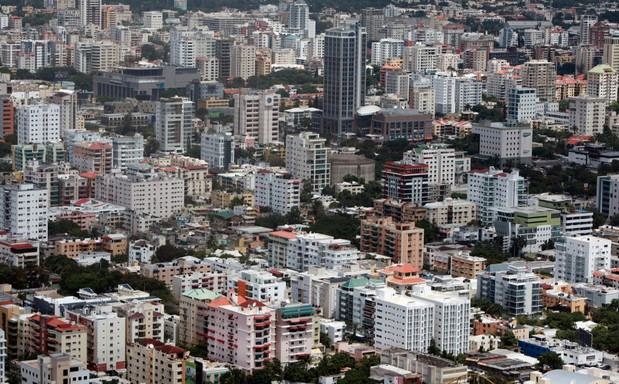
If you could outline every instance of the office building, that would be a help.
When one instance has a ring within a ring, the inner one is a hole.
[[[376,135],[380,135],[386,140],[391,140],[404,139],[415,142],[424,142],[432,140],[432,115],[429,113],[425,113],[410,109],[383,109],[372,115],[370,126],[370,133]]]
[[[309,132],[303,132],[297,135],[288,135],[286,139],[286,168],[293,176],[304,181],[308,179],[311,183],[313,192],[320,193],[324,187],[330,185],[330,165],[328,159],[328,150],[326,146],[326,140],[322,138],[318,134]]]
[[[272,172],[267,170],[260,170],[256,175],[254,194],[256,199],[256,205],[259,207],[266,207],[270,208],[272,212],[282,215],[286,215],[294,208],[298,208],[300,204],[300,195],[303,183],[302,180],[293,178],[291,174],[285,173]]]
[[[583,135],[593,135],[602,133],[604,129],[606,109],[607,99],[589,96],[568,97],[569,104],[568,108],[569,120],[569,126],[570,130],[574,131],[578,134]]]
[[[410,264],[417,268],[423,268],[423,238],[424,230],[415,226],[414,222],[398,223],[391,217],[370,217],[361,221],[360,234],[360,248],[362,252],[368,252],[375,253],[391,257],[394,263],[403,263]]]
[[[357,23],[351,26],[333,28],[326,31],[325,39],[324,70],[323,132],[329,135],[339,136],[347,132],[353,132],[354,126],[354,117],[357,109],[363,105],[365,100],[366,76],[365,68],[366,64],[366,42],[367,38],[366,29]]]
[[[506,120],[521,123],[530,123],[536,116],[536,108],[538,100],[537,99],[536,90],[532,88],[518,87],[510,88],[507,94]]]
[[[521,124],[509,122],[505,123],[495,122],[491,123],[483,122],[485,123],[473,124],[473,133],[479,135],[479,154],[488,157],[496,157],[502,161],[509,160],[514,160],[522,162],[527,162],[531,161],[532,155],[532,144],[533,138],[532,129],[529,124]]]
[[[543,246],[552,240],[555,241],[562,235],[561,230],[561,221],[560,212],[556,210],[542,207],[519,207],[517,208],[500,208],[496,209],[496,219],[494,223],[497,236],[501,236],[503,240],[503,250],[507,253],[510,249],[514,239],[522,239],[524,243],[521,251],[527,254],[535,254],[541,251]]]
[[[541,312],[543,308],[542,299],[542,291],[540,279],[536,274],[527,271],[523,266],[502,264],[499,268],[491,271],[487,271],[477,276],[477,297],[488,300],[493,303],[500,305],[513,315],[529,315]]]
[[[567,237],[556,243],[556,258],[553,278],[570,283],[593,283],[593,273],[599,270],[606,270],[610,269],[611,257],[611,241],[606,239],[592,236],[581,236],[577,237]]]
[[[180,97],[164,98],[157,102],[155,118],[155,128],[156,138],[160,145],[160,150],[166,152],[187,152],[191,147],[193,132],[193,125],[194,107],[193,102],[186,98]]]
[[[45,144],[51,142],[59,142],[61,137],[60,114],[60,106],[53,104],[32,104],[17,107],[16,111],[17,119],[17,140],[18,144]]]
[[[241,89],[240,93],[234,95],[234,134],[242,136],[249,140],[255,145],[270,144],[279,141],[279,110],[280,96],[276,93],[269,90],[262,91],[245,89]]]
[[[15,184],[2,186],[0,190],[0,205],[2,209],[0,216],[0,227],[6,231],[12,236],[19,238],[40,241],[47,241],[48,237],[48,226],[47,219],[49,204],[49,193],[47,189],[37,189],[31,184]]]
[[[232,135],[228,133],[202,133],[201,138],[201,159],[207,162],[210,169],[220,169],[227,170],[234,161],[234,139]]]
[[[607,104],[610,104],[618,100],[619,77],[619,73],[608,64],[601,64],[596,66],[589,71],[587,75],[587,95],[598,98],[604,98]]]
[[[496,209],[505,208],[513,208],[526,206],[526,190],[525,179],[519,175],[518,171],[513,169],[511,173],[505,173],[501,170],[492,168],[478,171],[472,171],[469,175],[467,196],[469,201],[474,202],[477,206],[477,216],[482,225],[492,225],[496,217]]]

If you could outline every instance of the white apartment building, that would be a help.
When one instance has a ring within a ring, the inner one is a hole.
[[[180,300],[181,296],[187,291],[197,289],[206,289],[213,292],[223,294],[227,293],[228,283],[228,278],[227,274],[215,271],[211,272],[194,272],[181,275],[176,275],[172,277],[172,292],[175,297]]]
[[[7,342],[4,331],[0,329],[0,379],[3,383],[6,382],[6,370],[7,350]]]
[[[615,31],[604,38],[603,58],[602,62],[612,67],[615,71],[619,71],[619,34]]]
[[[196,44],[193,38],[194,33],[183,31],[176,31],[171,34],[170,45],[170,64],[183,67],[195,67],[196,63]]]
[[[404,153],[404,162],[419,163],[428,165],[428,184],[433,185],[453,185],[455,182],[455,149],[446,144],[430,144],[419,146],[415,149]]]
[[[47,241],[48,237],[48,223],[49,191],[46,189],[36,189],[33,184],[23,183],[25,184],[17,184],[0,186],[0,228],[4,229],[12,236],[18,238],[39,241]]]
[[[321,309],[322,316],[330,318],[335,318],[338,307],[338,287],[342,284],[343,280],[337,271],[314,267],[305,272],[291,276],[290,298],[294,302],[308,303]]]
[[[554,272],[554,279],[564,281],[570,283],[593,283],[593,272],[603,269],[610,269],[611,249],[611,240],[591,236],[579,236],[577,237],[567,237],[562,241],[556,242],[556,258]]]
[[[129,165],[140,163],[144,158],[144,139],[142,135],[136,133],[134,136],[112,136],[110,139],[112,146],[113,169],[119,169],[122,171],[126,171]]]
[[[242,89],[240,93],[234,95],[234,134],[241,136],[251,140],[256,144],[270,144],[278,141],[279,137],[279,110],[280,96],[276,93],[268,90],[258,91]]]
[[[234,45],[231,50],[230,63],[231,63],[230,74],[231,78],[241,78],[246,80],[250,77],[255,75],[256,46],[250,45]]]
[[[229,288],[234,290],[238,294],[250,299],[274,305],[278,305],[287,299],[286,284],[284,281],[280,280],[268,272],[257,270],[242,270],[238,276],[229,276],[228,283]]]
[[[328,150],[326,146],[326,140],[318,134],[310,132],[303,132],[296,135],[288,135],[286,138],[286,168],[293,176],[302,180],[311,180],[313,192],[320,193],[324,187],[330,185],[330,165],[328,161]]]
[[[438,63],[438,59],[441,52],[440,46],[428,46],[418,43],[416,45],[404,47],[403,56],[404,67],[408,72],[417,73],[423,73],[429,70],[436,70]]]
[[[159,30],[163,28],[163,17],[162,12],[158,11],[144,11],[143,14],[143,22],[144,28],[148,29]]]
[[[87,384],[91,383],[89,370],[83,362],[72,358],[69,354],[60,353],[48,355],[39,355],[36,360],[27,360],[19,362],[19,375],[23,384],[55,384],[60,383],[83,384]]]
[[[100,305],[95,307],[86,307],[79,311],[70,311],[66,314],[69,319],[87,327],[87,337],[88,347],[87,354],[88,366],[92,371],[101,372],[112,370],[124,369],[126,365],[125,349],[126,345],[126,319],[118,316],[118,314],[113,311],[111,306]]]
[[[519,175],[518,170],[513,170],[509,174],[491,167],[489,170],[473,171],[469,174],[467,199],[477,205],[477,216],[482,225],[490,225],[495,222],[496,214],[496,208],[514,208],[526,205],[526,190],[525,179]]]
[[[590,96],[605,99],[607,104],[617,101],[618,97],[619,79],[619,73],[608,64],[601,64],[591,69],[587,74],[587,94]]]
[[[106,40],[105,41],[87,42],[79,42],[75,50],[75,60],[74,67],[79,71],[85,73],[100,72],[107,72],[116,69],[119,65],[121,58],[121,50],[119,45],[112,41]]]
[[[474,79],[455,77],[446,73],[442,73],[432,79],[432,85],[435,91],[435,111],[444,114],[451,114],[461,112],[468,108],[472,107],[481,103],[482,97],[482,83]]]
[[[372,54],[371,63],[374,65],[381,66],[389,59],[402,57],[404,46],[404,41],[400,39],[386,38],[372,43]]]
[[[306,271],[312,266],[322,266],[328,268],[335,268],[342,265],[353,263],[360,258],[360,253],[348,240],[336,239],[331,236],[315,233],[310,233],[306,234],[298,234],[288,239],[284,258],[285,267],[299,271]]]
[[[154,256],[156,248],[153,244],[145,240],[137,240],[135,241],[130,241],[128,248],[128,261],[131,265],[133,263],[146,264],[150,264],[152,256]]]
[[[541,312],[543,310],[541,282],[539,277],[534,273],[527,271],[525,266],[518,265],[508,265],[503,269],[492,272],[485,272],[477,276],[477,289],[476,296],[502,306],[513,315],[528,315]]]
[[[139,215],[148,215],[158,218],[167,218],[181,211],[184,206],[184,180],[174,177],[169,177],[162,174],[138,175],[118,175],[108,174],[97,178],[95,190],[96,199],[120,205],[132,210]]]
[[[133,343],[140,339],[151,339],[160,341],[164,341],[164,306],[161,302],[141,301],[137,300],[135,301],[122,304],[114,307],[114,311],[121,317],[125,318],[126,330],[126,343]]]
[[[464,226],[476,219],[476,206],[474,202],[458,199],[446,198],[445,200],[438,202],[434,202],[424,205],[427,220],[436,225],[457,225]]]
[[[411,76],[409,73],[405,73],[398,71],[387,71],[385,74],[385,93],[397,95],[400,99],[407,100],[409,99],[410,85]]]
[[[501,160],[514,159],[526,162],[530,161],[532,156],[532,145],[533,135],[531,125],[523,125],[508,123],[493,122],[489,124],[473,124],[473,133],[479,135],[479,154],[491,157],[497,157]]]
[[[438,56],[437,70],[441,72],[447,72],[451,70],[457,69],[460,61],[460,55],[453,53],[440,53]]]
[[[215,57],[206,57],[202,56],[196,58],[196,65],[200,74],[200,80],[205,81],[216,81],[219,77],[219,68],[220,64],[219,60]]]
[[[229,169],[230,164],[234,163],[234,139],[232,135],[228,133],[214,133],[212,134],[206,133],[201,134],[201,159],[208,163],[209,168],[214,169]]]
[[[606,98],[587,96],[568,97],[569,105],[568,109],[569,119],[569,128],[579,134],[584,135],[594,135],[603,132],[605,122],[606,102]]]
[[[45,144],[51,142],[58,142],[61,138],[60,111],[60,106],[53,104],[31,104],[17,107],[16,111],[17,135],[18,144]]]
[[[583,236],[590,235],[593,230],[593,211],[578,210],[573,212],[565,212],[561,213],[561,233],[565,236]]]
[[[300,195],[302,187],[302,180],[293,178],[289,173],[274,172],[267,170],[259,170],[255,177],[255,187],[254,191],[255,197],[255,202],[258,207],[269,207],[275,213],[282,215],[288,214],[292,208],[299,207],[300,203]]]
[[[155,130],[156,138],[160,145],[160,150],[166,152],[186,152],[191,148],[193,129],[194,106],[192,101],[183,97],[174,97],[172,98],[163,98],[156,104],[155,123]]]
[[[536,116],[536,107],[538,102],[535,88],[526,88],[518,86],[509,89],[507,97],[507,114],[506,119],[510,121],[526,123],[530,123]]]

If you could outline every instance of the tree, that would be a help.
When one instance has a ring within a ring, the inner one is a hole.
[[[543,370],[561,369],[564,364],[563,360],[557,353],[553,352],[546,352],[538,357],[538,369]]]
[[[501,337],[501,345],[508,348],[517,346],[518,345],[518,341],[512,331],[506,331]]]
[[[312,200],[313,190],[312,181],[308,179],[303,181],[303,187],[301,192],[300,199],[302,203],[310,203]]]
[[[439,239],[439,231],[438,227],[434,224],[424,219],[425,220],[420,220],[415,223],[415,226],[424,230],[424,244],[435,242]]]
[[[188,251],[182,248],[173,246],[174,245],[166,244],[157,249],[153,257],[153,262],[167,262],[172,261],[184,256],[188,256]]]

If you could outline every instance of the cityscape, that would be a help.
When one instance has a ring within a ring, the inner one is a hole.
[[[1,0],[0,5],[0,384],[619,384],[619,2],[611,0],[171,0]]]

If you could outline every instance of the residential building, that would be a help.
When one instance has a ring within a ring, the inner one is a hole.
[[[619,33],[614,32],[604,37],[603,58],[602,62],[609,65],[611,67],[616,71],[619,71]]]
[[[49,191],[46,189],[37,189],[31,184],[21,184],[5,185],[0,188],[0,206],[3,208],[0,211],[0,228],[4,229],[12,236],[19,238],[38,241],[47,241],[48,237],[48,223]]]
[[[569,128],[578,134],[583,135],[593,135],[602,133],[604,129],[606,108],[607,99],[600,97],[582,96],[568,98],[569,104],[568,110],[569,118]]]
[[[537,97],[535,88],[518,87],[510,88],[507,94],[507,102],[506,117],[507,121],[511,121],[519,123],[530,123],[536,116]]]
[[[619,77],[619,73],[608,64],[600,64],[591,69],[587,74],[587,95],[598,98],[604,98],[607,104],[610,104],[618,100]]]
[[[263,145],[279,141],[279,110],[280,96],[276,93],[269,90],[260,91],[244,89],[241,89],[239,93],[234,95],[234,134],[242,136],[252,141],[251,147],[257,144]]]
[[[477,216],[482,225],[490,225],[494,223],[496,216],[496,209],[521,207],[526,205],[525,179],[519,175],[519,171],[515,170],[508,174],[491,167],[490,169],[478,171],[472,171],[469,175],[468,190],[467,194],[468,200],[474,202],[477,206]]]
[[[235,78],[241,78],[245,80],[255,75],[256,46],[250,45],[242,45],[233,45],[230,54],[230,61],[231,65],[230,70],[230,77]]]
[[[593,212],[585,210],[575,210],[561,213],[561,233],[565,236],[579,236],[590,235],[593,230]]]
[[[36,360],[25,360],[19,362],[19,373],[22,383],[27,384],[48,384],[65,383],[86,384],[90,383],[90,372],[82,361],[74,359],[68,354],[59,353],[48,356],[40,354]]]
[[[160,145],[160,150],[167,152],[187,152],[191,148],[193,133],[193,125],[194,107],[193,102],[186,98],[180,97],[174,97],[172,98],[162,98],[157,104],[155,118],[155,128],[156,138]]]
[[[501,264],[477,276],[477,297],[488,300],[493,303],[498,304],[514,315],[528,315],[541,312],[543,308],[542,301],[542,292],[540,280],[536,274],[527,271],[525,267],[518,265],[513,265]]]
[[[429,192],[433,199],[437,200],[448,193],[450,188],[455,182],[455,150],[446,144],[430,144],[428,145],[421,145],[413,150],[405,152],[403,160],[405,162],[424,164],[428,165],[428,178]]]
[[[391,257],[394,262],[411,264],[418,268],[423,268],[423,238],[424,230],[420,228],[416,228],[414,222],[398,223],[390,217],[376,218],[378,217],[370,217],[361,221],[360,236],[361,236],[360,245],[361,251],[375,253]]]
[[[172,344],[166,344],[159,340],[148,338],[143,338],[127,344],[127,355],[131,357],[128,361],[127,366],[127,377],[130,382],[135,383],[155,384],[174,383],[181,383],[185,382],[186,368],[186,362],[189,356],[189,352]]]
[[[487,123],[473,124],[473,133],[479,135],[479,154],[490,157],[498,157],[501,161],[510,160],[515,160],[525,162],[531,161],[532,155],[532,129],[529,124],[520,125],[517,123],[506,122],[508,123],[492,122],[494,123]]]
[[[326,146],[326,140],[315,133],[307,132],[303,132],[297,135],[288,135],[286,139],[286,169],[295,177],[304,181],[309,180],[312,186],[313,193],[320,193],[324,187],[330,185],[330,165],[328,161],[328,150]]]
[[[214,271],[212,272],[193,272],[172,277],[172,293],[178,300],[186,291],[204,289],[212,292],[225,294],[227,292],[228,284],[228,274]]]
[[[275,357],[284,364],[289,364],[301,361],[311,355],[312,349],[314,344],[313,339],[313,325],[315,310],[313,306],[309,304],[298,303],[294,304],[287,304],[277,308],[275,315]]]
[[[13,267],[24,268],[40,266],[40,248],[38,242],[27,242],[20,239],[7,237],[0,240],[0,262]]]
[[[278,305],[286,300],[286,283],[274,276],[270,273],[265,271],[249,270],[242,270],[237,278],[230,277],[228,280],[229,287],[235,290],[238,295],[257,301],[274,305]]]
[[[122,171],[126,171],[130,164],[135,164],[141,162],[144,157],[144,139],[142,135],[136,133],[134,136],[113,136],[110,138],[112,146],[112,155],[113,163],[112,165],[114,169],[119,169]]]
[[[447,198],[442,201],[434,202],[426,204],[422,207],[426,209],[426,219],[436,225],[457,225],[464,226],[470,223],[476,219],[476,203],[467,200]]]
[[[432,70],[436,70],[438,66],[438,62],[441,51],[440,46],[430,46],[419,43],[413,44],[415,45],[405,47],[403,51],[403,60],[405,69],[409,72],[414,73],[424,73]]]
[[[402,57],[402,53],[404,49],[404,41],[400,39],[387,38],[385,39],[381,39],[377,42],[372,42],[372,50],[371,63],[377,66],[381,66],[387,61],[394,58],[398,58]]]
[[[300,203],[300,197],[302,186],[302,180],[293,178],[291,174],[273,172],[266,170],[261,170],[256,174],[255,189],[256,206],[261,207],[266,207],[270,208],[272,212],[282,215],[286,215],[294,208],[298,208]]]
[[[104,142],[83,142],[73,144],[72,154],[73,153],[71,164],[81,172],[93,172],[99,175],[104,175],[112,172],[113,164],[113,148],[112,144]]]
[[[383,171],[383,197],[417,204],[422,205],[428,202],[428,165],[424,164],[411,164],[403,161],[399,162],[389,161],[385,163]]]
[[[566,237],[560,241],[556,242],[556,257],[554,272],[555,279],[572,283],[593,283],[593,272],[605,269],[610,269],[611,257],[611,241],[606,239],[592,236],[580,236],[576,237]]]
[[[126,343],[133,343],[137,342],[141,339],[147,338],[153,340],[164,341],[164,305],[157,301],[137,301],[131,302],[114,307],[115,312],[121,317],[125,318],[126,328]]]
[[[365,103],[365,82],[366,44],[367,36],[366,29],[359,23],[349,26],[335,27],[326,31],[325,38],[324,61],[324,89],[323,112],[323,132],[328,135],[340,136],[344,133],[353,132],[354,119],[357,109]]]
[[[73,359],[86,363],[87,359],[87,331],[84,326],[70,322],[64,319],[54,316],[35,314],[27,319],[27,327],[30,334],[28,350],[32,354],[40,355],[67,354]]]
[[[619,175],[606,175],[604,176],[598,176],[597,180],[596,195],[596,207],[605,217],[611,217],[619,214]]]
[[[164,282],[168,287],[172,288],[172,281],[174,276],[195,273],[206,273],[211,272],[211,266],[201,260],[191,256],[185,256],[170,262],[143,265],[140,271],[143,276],[155,279]]]
[[[514,208],[496,208],[496,219],[494,223],[497,236],[502,236],[503,240],[503,249],[506,253],[511,247],[514,239],[518,238],[524,241],[522,252],[529,254],[534,254],[542,250],[542,246],[556,240],[562,235],[561,230],[561,220],[559,211],[547,208],[539,207],[518,207]]]
[[[320,266],[333,269],[348,264],[353,263],[360,258],[359,250],[352,246],[350,241],[341,239],[336,239],[331,236],[317,233],[309,233],[307,234],[298,234],[290,237],[286,243],[286,250],[284,256],[284,265],[288,268],[299,271],[305,271],[314,266]],[[275,248],[270,249],[275,250]]]
[[[121,49],[119,45],[113,41],[105,40],[107,41],[87,42],[78,42],[75,49],[75,58],[74,67],[79,71],[85,73],[107,72],[112,71],[119,66],[121,59]],[[90,0],[80,0],[83,1],[92,1]]]
[[[373,207],[375,216],[386,217],[392,217],[397,222],[414,222],[426,219],[427,212],[424,208],[416,204],[392,199],[375,199]]]
[[[163,17],[162,12],[158,11],[144,11],[143,14],[143,22],[144,28],[156,30],[159,30],[163,28]]]
[[[486,267],[486,259],[482,257],[471,256],[469,253],[460,252],[456,254],[453,254],[450,258],[450,275],[454,277],[463,277],[467,279],[476,279],[478,275],[484,271]]]
[[[536,89],[536,94],[540,101],[553,101],[555,94],[555,85],[556,75],[555,64],[545,60],[532,60],[523,64],[521,71],[521,84],[523,87]]]
[[[17,133],[17,140],[18,144],[43,144],[60,141],[61,136],[60,115],[60,106],[53,104],[31,104],[22,106],[16,107]]]
[[[203,133],[201,136],[201,159],[208,163],[209,168],[214,169],[221,169],[225,170],[229,169],[230,165],[234,163],[234,139],[232,135],[228,133]]]
[[[86,26],[92,24],[100,29],[102,26],[102,0],[77,0],[76,5],[80,12],[80,18],[82,26]]]

